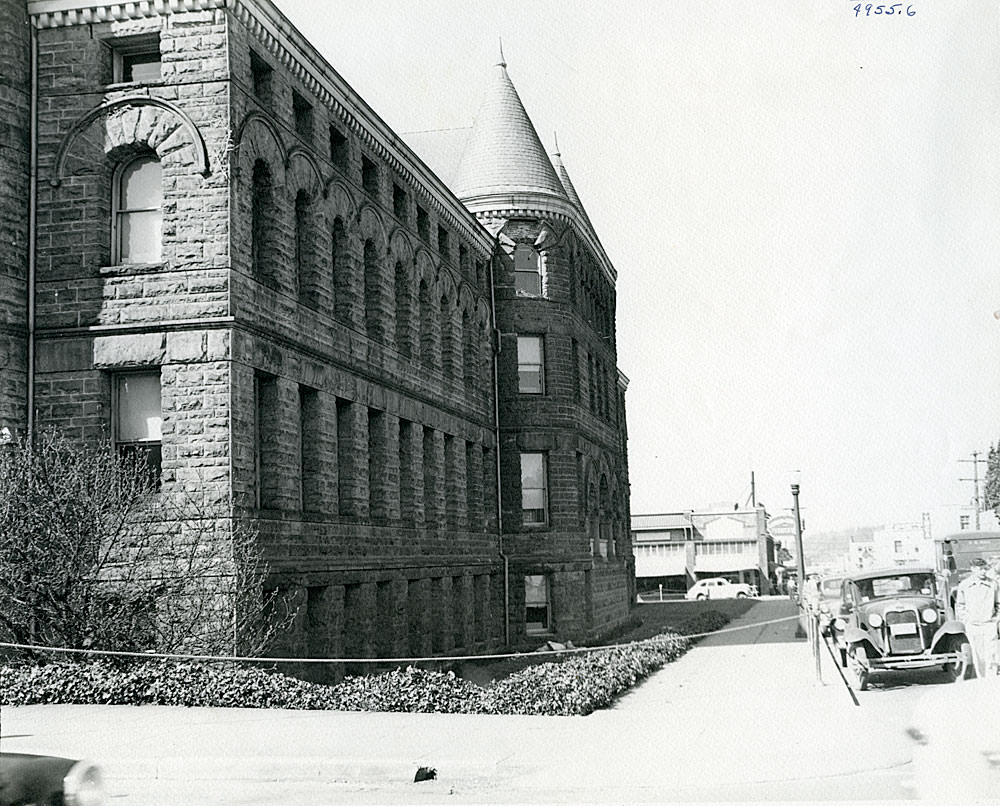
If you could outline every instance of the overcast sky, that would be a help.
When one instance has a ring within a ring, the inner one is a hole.
[[[958,462],[1000,440],[1000,158],[1000,13],[993,1],[926,0],[895,6],[896,15],[855,16],[854,3],[831,0],[661,2],[370,0],[361,6],[324,0],[276,0],[283,12],[396,132],[468,127],[490,79],[502,36],[508,71],[544,143],[551,149],[555,131],[565,165],[618,274],[618,366],[630,379],[627,401],[633,515],[747,501],[754,470],[758,499],[775,515],[791,505],[789,471],[801,470],[801,502],[810,531],[917,520],[925,510],[970,502],[972,465]]]

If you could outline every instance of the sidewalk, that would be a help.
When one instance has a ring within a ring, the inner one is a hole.
[[[609,709],[586,717],[529,717],[109,706],[37,706],[3,709],[2,749],[91,758],[102,765],[111,791],[128,789],[128,781],[337,781],[383,785],[411,783],[418,766],[436,767],[440,783],[455,785],[477,782],[519,790],[598,789],[624,777],[631,788],[670,791],[712,783],[722,786],[846,775],[878,765],[895,766],[910,760],[897,741],[862,708],[855,708],[830,663],[825,664],[826,685],[816,683],[813,660],[805,641],[794,639],[795,607],[788,599],[765,599],[729,625],[732,629],[785,617],[781,623],[709,636],[677,661],[664,667]]]

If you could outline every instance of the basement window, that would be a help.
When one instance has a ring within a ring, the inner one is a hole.
[[[524,579],[525,589],[525,631],[528,635],[547,634],[551,633],[551,605],[548,578],[544,575],[526,575]]]

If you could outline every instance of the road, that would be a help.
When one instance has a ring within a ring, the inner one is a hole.
[[[949,683],[937,672],[898,673],[875,679],[855,707],[826,655],[819,685],[806,642],[795,638],[795,617],[787,599],[762,600],[726,632],[711,636],[632,690],[610,709],[585,717],[501,717],[431,714],[387,714],[88,706],[36,706],[3,710],[3,749],[85,756],[101,763],[107,772],[110,803],[155,806],[288,803],[616,803],[891,800],[912,798],[911,744],[904,731],[920,695]],[[437,780],[413,783],[418,765],[437,768]]]

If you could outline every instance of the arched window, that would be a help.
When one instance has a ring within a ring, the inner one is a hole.
[[[396,312],[395,321],[397,350],[406,357],[412,357],[411,339],[410,332],[412,313],[412,291],[409,273],[403,261],[397,261],[395,265],[395,290]]]
[[[276,283],[275,268],[272,264],[274,214],[273,183],[271,171],[267,163],[262,160],[258,160],[254,163],[252,182],[251,246],[253,275],[258,279],[274,287]]]
[[[363,250],[365,301],[365,319],[366,331],[369,338],[376,341],[385,341],[385,328],[382,313],[381,300],[382,294],[380,257],[374,241],[369,239],[365,241]]]
[[[440,360],[440,329],[437,316],[438,312],[433,305],[433,292],[431,286],[426,280],[422,280],[419,287],[419,326],[420,334],[419,347],[421,361],[427,366],[437,366]]]
[[[113,186],[113,254],[115,263],[151,263],[160,261],[162,253],[162,166],[154,155],[143,155],[121,166],[116,175]]]
[[[297,194],[295,204],[295,264],[297,289],[300,302],[315,307],[317,303],[314,285],[315,281],[313,261],[314,250],[313,237],[313,220],[312,199],[306,191],[300,190]]]
[[[331,238],[331,256],[332,290],[334,301],[334,313],[335,317],[344,321],[348,321],[350,317],[350,278],[346,252],[347,244],[343,219],[338,215],[334,220]]]

